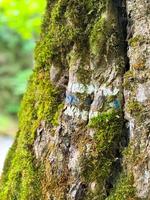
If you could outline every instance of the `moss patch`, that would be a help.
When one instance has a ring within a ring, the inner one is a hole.
[[[135,197],[135,188],[133,186],[133,179],[132,175],[122,174],[119,179],[116,185],[116,186],[108,198],[105,199],[108,200],[137,200],[139,199]]]
[[[130,100],[129,102],[128,100],[127,108],[127,112],[128,112],[136,117],[137,116],[139,116],[141,111],[142,111],[142,103],[141,105],[138,101],[134,100]]]
[[[132,39],[129,39],[128,43],[131,47],[135,47],[139,45],[143,42],[144,42],[144,39],[142,35],[135,35],[137,36],[130,38]]]
[[[120,142],[122,136],[123,120],[121,111],[109,110],[111,111],[105,112],[104,112],[98,116],[92,119],[90,123],[89,122],[89,127],[95,130],[94,141],[95,139],[95,144],[93,144],[93,153],[91,153],[88,157],[84,158],[83,159],[83,168],[82,175],[87,183],[91,183],[95,181],[97,186],[94,193],[90,192],[89,191],[85,199],[92,199],[90,198],[98,199],[102,199],[106,198],[107,194],[107,181],[112,174],[114,165],[115,164],[116,152],[121,151],[121,149],[119,146],[119,140]]]
[[[33,147],[34,140],[36,136],[36,130],[40,124],[42,120],[46,121],[50,123],[51,122],[60,102],[59,97],[59,91],[52,86],[49,81],[49,71],[43,70],[35,70],[30,80],[29,86],[27,91],[25,95],[21,106],[21,110],[19,114],[19,130],[14,144],[10,150],[5,163],[4,172],[2,176],[0,192],[1,200],[12,199],[26,200],[27,199],[33,200],[42,198],[41,190],[42,170],[36,164],[37,162],[34,156]],[[41,78],[41,73],[43,78],[39,81],[39,75]]]
[[[58,126],[59,124],[59,122],[60,114],[64,106],[64,103],[63,103],[59,105],[57,110],[52,120],[52,125],[54,126]]]
[[[135,80],[135,76],[133,72],[134,71],[130,71],[130,70],[126,72],[124,76],[124,81],[123,85],[126,90],[130,90],[129,89],[133,91],[134,89],[134,84],[133,84]]]

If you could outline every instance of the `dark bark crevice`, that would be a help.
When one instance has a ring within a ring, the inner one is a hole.
[[[115,158],[115,160],[112,167],[111,175],[106,181],[106,185],[105,185],[107,196],[108,197],[110,196],[111,192],[111,191],[115,186],[123,170],[122,161],[123,161],[123,157],[122,153],[124,149],[128,147],[129,143],[129,138],[130,134],[129,125],[128,127],[129,122],[125,119],[124,112],[123,110],[123,122],[124,120],[122,134],[121,140],[119,145],[116,149],[114,154]],[[126,0],[114,0],[114,4],[118,9],[118,18],[120,29],[122,30],[123,46],[124,56],[125,64],[124,73],[125,73],[130,70],[130,66],[129,59],[127,54],[128,48],[128,43],[127,39],[128,35],[128,25],[129,27],[128,21],[126,4]],[[124,104],[123,102],[123,106],[124,108]],[[124,97],[124,94],[123,95]]]

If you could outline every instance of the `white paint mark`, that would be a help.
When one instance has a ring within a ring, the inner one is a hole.
[[[103,92],[104,96],[105,96],[118,95],[116,94],[120,91],[118,90],[120,89],[114,88],[114,90],[110,89],[111,88],[101,87],[101,89]]]
[[[97,91],[98,88],[95,86],[91,84],[92,85],[88,85],[87,89],[87,93],[90,94],[91,94]]]
[[[82,93],[86,92],[87,94],[91,94],[97,90],[97,87],[92,84],[90,85],[86,85],[79,83],[75,83],[69,82],[68,87],[68,91],[74,93]]]
[[[71,93],[82,93],[86,92],[87,94],[98,93],[103,93],[104,96],[116,95],[119,91],[120,90],[116,88],[112,89],[105,86],[101,86],[99,89],[96,85],[90,84],[91,85],[86,85],[79,83],[76,82],[76,83],[69,82],[68,87],[68,92]]]
[[[80,118],[85,121],[88,119],[88,111],[84,110],[80,111],[80,109],[76,107],[72,106],[68,106],[64,113],[66,115],[77,118]]]

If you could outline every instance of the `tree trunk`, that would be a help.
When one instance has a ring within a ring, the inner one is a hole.
[[[40,40],[37,44],[35,51],[35,69],[30,79],[27,91],[24,96],[19,117],[19,129],[14,143],[6,160],[0,188],[0,200],[123,200],[150,199],[150,171],[149,148],[150,102],[150,93],[148,89],[150,87],[148,63],[148,36],[149,32],[148,21],[148,1],[144,0],[129,1],[119,0],[47,0],[47,7],[43,21]]]

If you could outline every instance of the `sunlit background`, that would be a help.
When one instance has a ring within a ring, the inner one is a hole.
[[[17,112],[19,111],[20,103],[22,97],[27,85],[27,81],[29,77],[32,72],[33,64],[33,52],[36,40],[38,40],[40,29],[41,19],[44,11],[45,5],[45,0],[0,0],[0,174],[2,171],[3,165],[7,152],[13,141],[15,134],[17,130]]]

